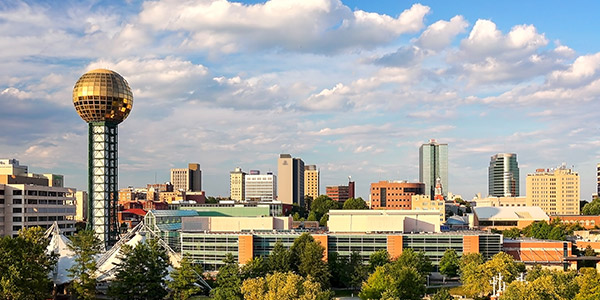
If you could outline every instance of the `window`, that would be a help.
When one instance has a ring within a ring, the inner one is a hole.
[[[13,195],[22,195],[22,190],[13,190]]]
[[[13,217],[13,222],[22,222],[22,217]]]
[[[22,199],[13,199],[13,204],[22,204]]]
[[[22,208],[13,208],[13,213],[22,213]]]

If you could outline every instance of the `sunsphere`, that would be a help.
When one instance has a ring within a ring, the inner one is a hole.
[[[73,92],[73,101],[76,111],[83,120],[87,122],[98,122],[102,121],[120,123],[128,117],[133,105],[133,95],[128,83],[123,77],[114,71],[103,69],[96,69],[88,72],[81,76],[75,85]]]

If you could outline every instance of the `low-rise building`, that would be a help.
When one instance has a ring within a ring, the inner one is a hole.
[[[413,195],[411,199],[411,210],[434,210],[439,212],[440,218],[441,223],[445,222],[445,214],[446,210],[445,201],[443,200],[432,200],[430,195]]]
[[[474,217],[474,229],[486,230],[492,228],[500,230],[510,229],[515,227],[520,229],[524,228],[534,222],[539,221],[544,221],[549,222],[550,218],[541,208],[537,207],[473,207]]]
[[[523,196],[519,197],[497,197],[490,196],[480,199],[476,199],[475,201],[471,201],[471,203],[478,207],[520,207],[527,206],[527,197]]]
[[[439,211],[427,210],[329,210],[329,216],[328,227],[330,232],[341,232],[345,233],[350,232],[440,232],[440,224]]]
[[[344,202],[348,199],[350,198],[350,186],[338,185],[340,186],[326,186],[326,195],[334,201],[343,203]]]
[[[558,219],[561,224],[569,225],[578,224],[585,229],[594,229],[600,227],[600,215],[554,215],[550,217],[551,221]]]
[[[421,195],[425,194],[425,183],[411,183],[403,181],[380,181],[376,183],[371,183],[370,201],[371,209],[383,209],[406,210],[412,209],[412,195]]]

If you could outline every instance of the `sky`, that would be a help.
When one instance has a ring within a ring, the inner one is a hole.
[[[600,107],[600,41],[598,37],[600,3],[596,1],[390,1],[282,0],[238,2],[222,1],[0,1],[0,158],[16,158],[33,172],[64,174],[66,186],[87,190],[87,126],[76,113],[71,100],[73,85],[83,73],[99,67],[116,71],[128,81],[134,93],[133,111],[119,127],[119,185],[142,187],[149,183],[169,181],[169,168],[185,167],[188,162],[201,163],[204,190],[210,196],[229,196],[229,172],[236,167],[276,172],[279,153],[289,153],[321,168],[321,193],[327,185],[346,185],[348,175],[356,181],[357,196],[368,197],[370,183],[385,180],[418,181],[418,148],[430,139],[449,144],[449,191],[470,200],[477,192],[486,195],[490,156],[504,152],[517,153],[521,178],[521,195],[525,195],[525,177],[538,168],[551,168],[565,163],[581,175],[581,199],[589,199],[596,189],[596,164],[600,162],[599,127],[594,123]]]

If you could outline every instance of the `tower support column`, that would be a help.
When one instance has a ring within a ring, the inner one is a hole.
[[[118,225],[117,216],[118,194],[118,128],[116,123],[110,122],[103,121],[99,122],[89,122],[89,128],[88,187],[89,191],[88,216],[88,228],[93,230],[98,238],[103,242],[105,248],[107,249],[114,245],[118,239]]]

